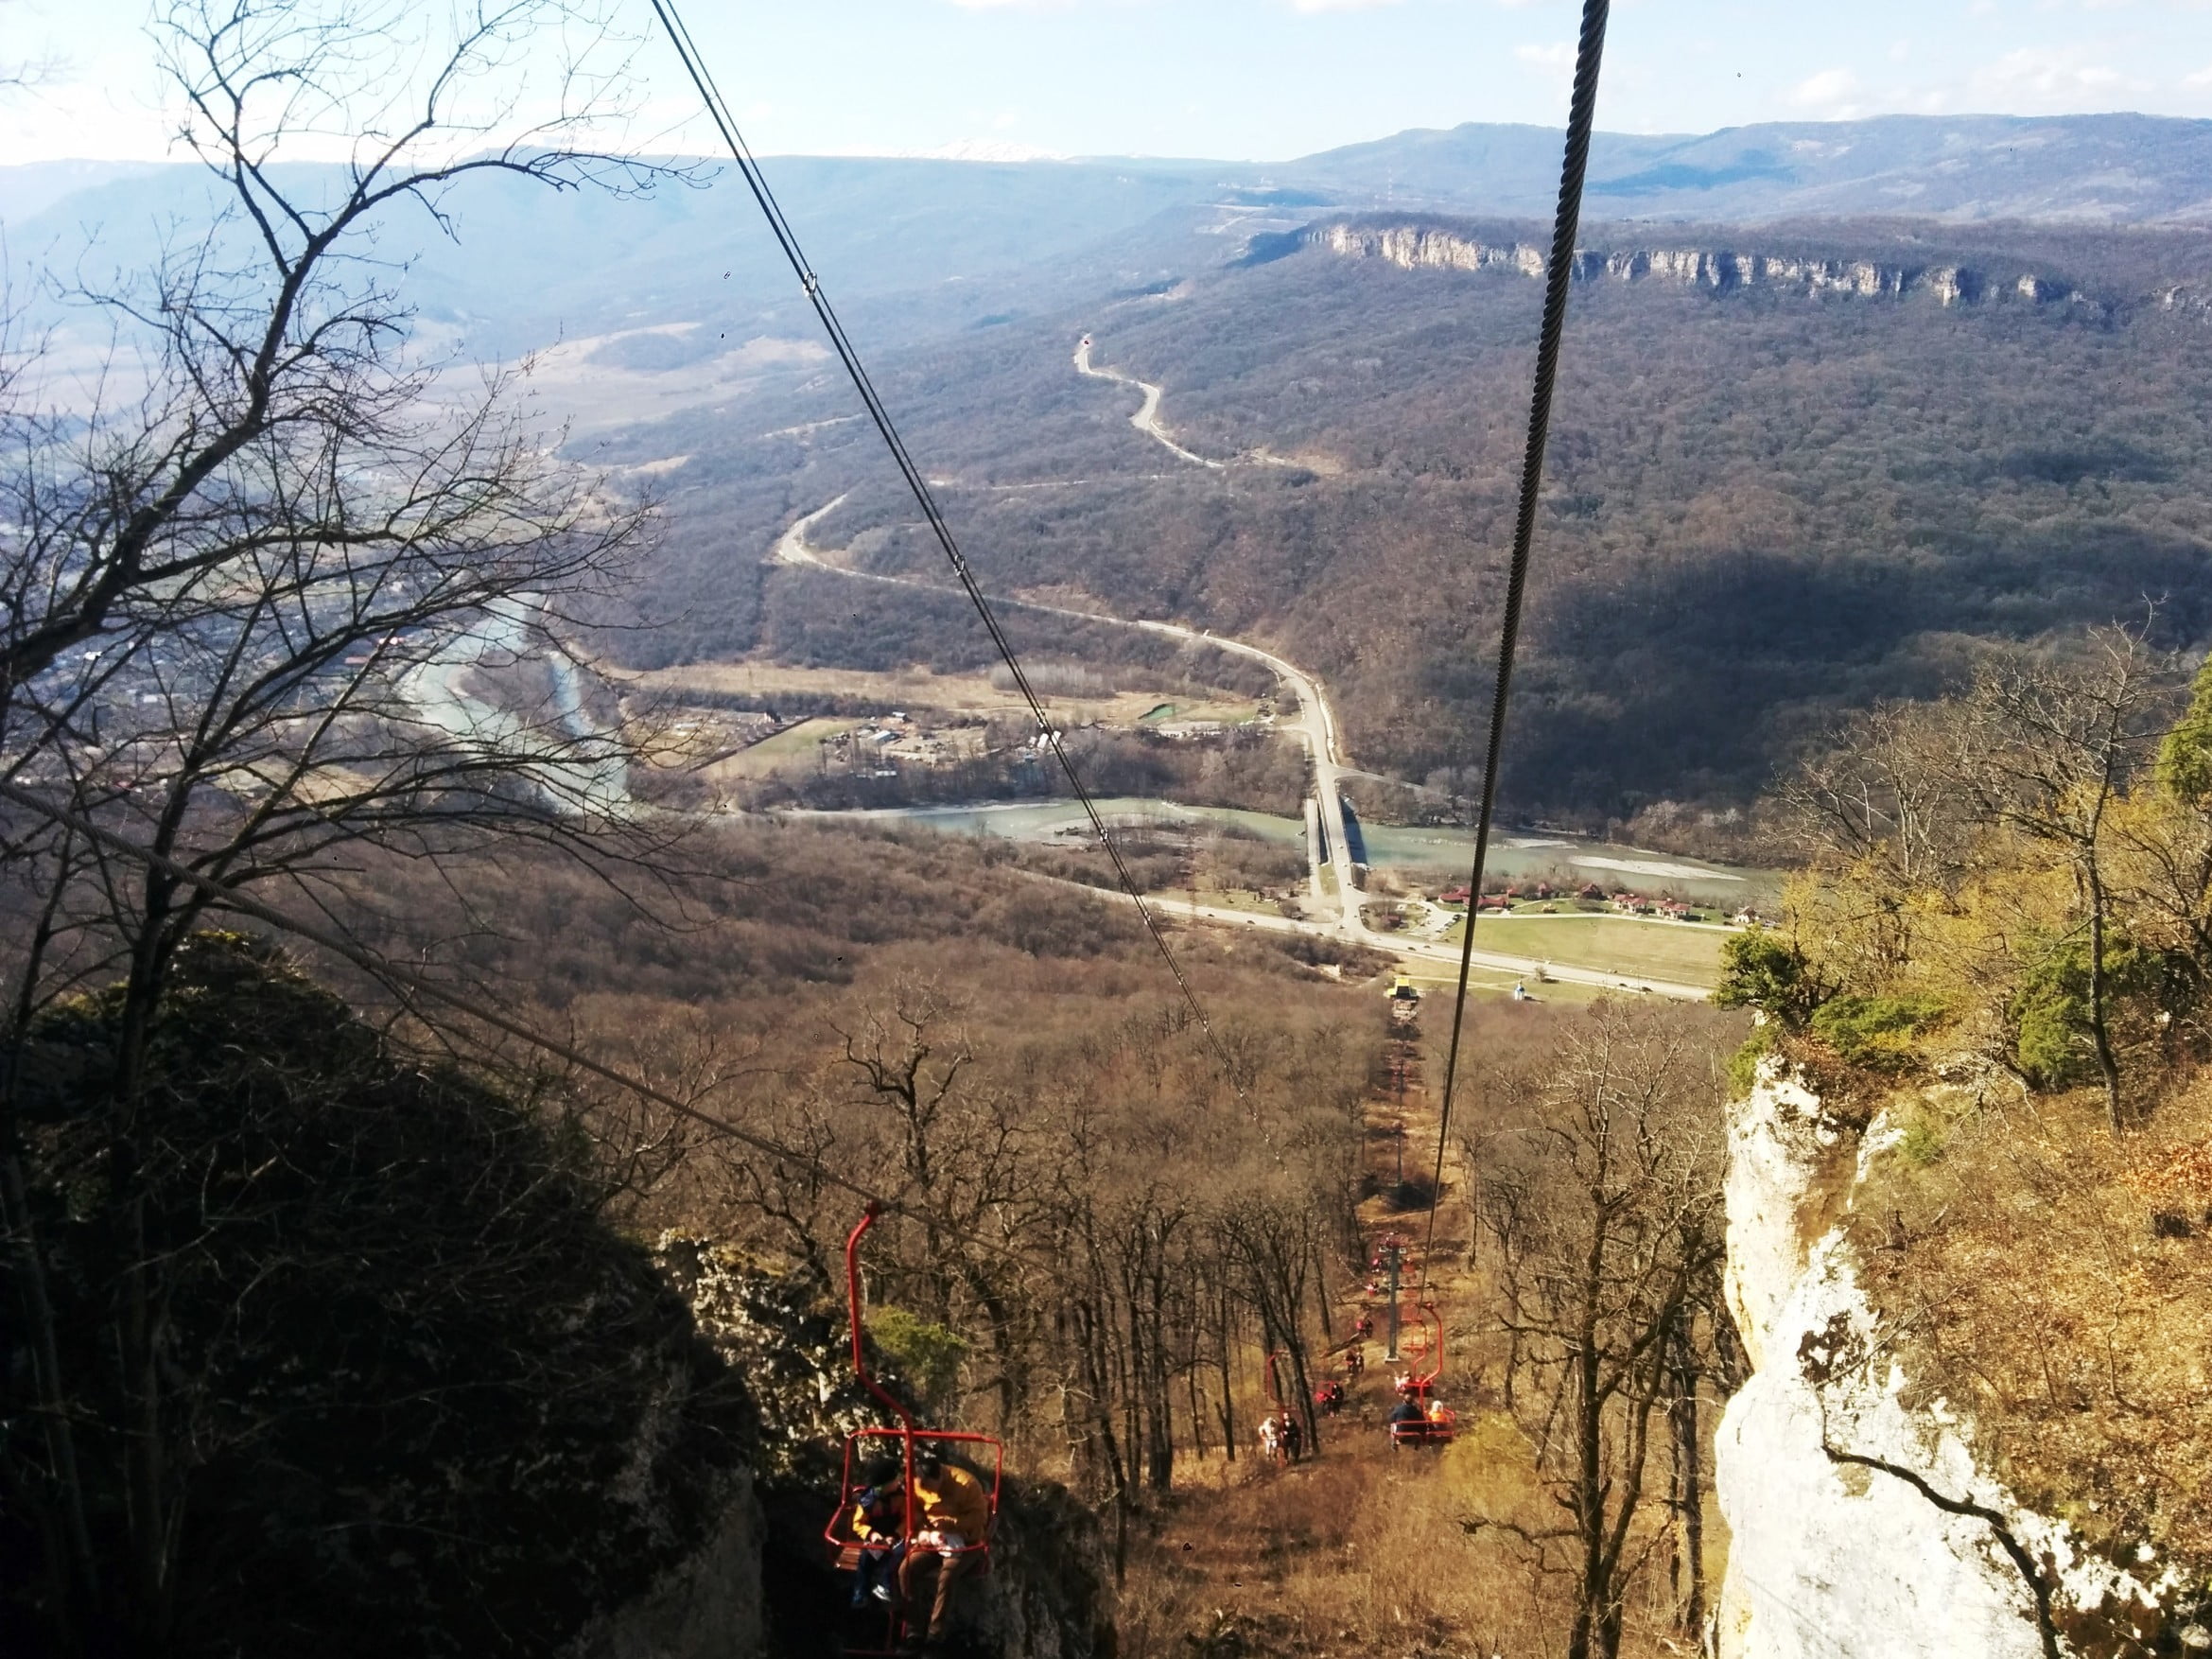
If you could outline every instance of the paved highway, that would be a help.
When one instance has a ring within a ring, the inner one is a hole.
[[[1298,701],[1297,715],[1278,724],[1302,741],[1310,758],[1327,864],[1335,881],[1335,906],[1333,916],[1293,917],[1195,903],[1156,894],[1146,900],[1156,912],[1199,922],[1330,936],[1408,959],[1457,965],[1458,946],[1416,940],[1369,929],[1361,917],[1361,898],[1346,841],[1341,786],[1345,772],[1339,729],[1319,680],[1280,656],[1251,644],[1161,620],[1130,619],[994,595],[991,602],[997,606],[1141,628],[1186,641],[1203,643],[1266,666]],[[1477,950],[1472,958],[1476,965],[1534,979],[1544,973],[1560,982],[1641,990],[1684,1000],[1704,1000],[1706,987],[1620,975]],[[907,578],[857,571],[826,561],[807,538],[810,529],[845,500],[844,495],[795,521],[778,541],[775,554],[779,563],[826,570],[854,579],[944,593],[946,588]],[[1324,849],[1310,845],[1310,892],[1319,894]]]

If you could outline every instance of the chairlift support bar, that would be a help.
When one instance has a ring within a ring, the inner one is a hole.
[[[1401,1270],[1403,1246],[1394,1240],[1385,1247],[1388,1274],[1387,1296],[1387,1332],[1385,1363],[1394,1364],[1399,1362]]]
[[[1444,1333],[1440,1311],[1433,1301],[1425,1300],[1418,1305],[1416,1312],[1422,1323],[1434,1331],[1433,1347],[1428,1371],[1414,1375],[1413,1382],[1423,1397],[1432,1389],[1444,1366]]]
[[[869,1369],[864,1351],[860,1254],[862,1240],[881,1214],[880,1202],[870,1199],[845,1243],[851,1354],[856,1374],[868,1392],[897,1417],[902,1427],[897,1431],[901,1443],[903,1469],[903,1535],[911,1539],[914,1532],[914,1436],[917,1428],[912,1414],[902,1402],[878,1383]]]

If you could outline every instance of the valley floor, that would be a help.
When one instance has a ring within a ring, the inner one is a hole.
[[[1204,645],[1256,664],[1277,678],[1284,714],[1261,721],[1302,745],[1309,772],[1304,840],[1307,873],[1302,894],[1218,890],[1206,899],[1155,894],[1155,907],[1193,923],[1268,928],[1390,953],[1418,972],[1457,963],[1456,928],[1420,938],[1373,922],[1379,918],[1351,853],[1357,822],[1350,822],[1342,779],[1349,775],[1338,717],[1320,680],[1282,657],[1256,645],[1156,620],[1117,619],[1093,611],[1001,597],[994,604],[1169,636],[1188,646]],[[1677,925],[1574,925],[1569,933],[1541,921],[1512,918],[1478,928],[1475,987],[1487,990],[1557,981],[1570,1001],[1611,989],[1700,1001],[1717,977],[1718,933],[1672,933]],[[852,723],[806,722],[713,762],[732,779],[786,765],[813,763],[822,742],[854,742]],[[877,585],[929,587],[911,579],[851,568],[844,553],[816,546],[810,533],[845,500],[841,497],[793,521],[775,544],[776,562]],[[836,679],[821,672],[696,665],[634,680],[679,701],[694,684],[724,698],[741,683],[785,686]],[[1586,863],[1722,884],[1716,892],[1753,891],[1738,874],[1684,864],[1629,863],[1576,851],[1572,841],[1534,841],[1520,856]],[[952,694],[949,707],[978,718],[993,705],[992,680],[983,676],[906,676],[877,675],[918,695],[934,689]],[[1097,701],[1093,713],[1140,720],[1151,696],[1125,692]],[[1448,865],[1458,856],[1448,835],[1420,835],[1428,862]],[[895,754],[900,732],[859,727],[859,735]],[[1177,713],[1250,716],[1250,706],[1224,704]],[[957,810],[914,809],[925,821],[964,817]],[[1007,822],[989,821],[988,828],[1008,833]],[[1498,864],[1513,868],[1510,851]]]

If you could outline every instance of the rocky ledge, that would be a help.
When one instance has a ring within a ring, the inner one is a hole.
[[[1715,1485],[1733,1539],[1713,1643],[1719,1659],[2017,1659],[2212,1650],[2212,1635],[2198,1617],[2199,1586],[2169,1563],[2137,1560],[2123,1567],[2092,1549],[2066,1522],[2026,1509],[1984,1466],[1972,1424],[1941,1399],[1919,1401],[1884,1320],[1864,1290],[1847,1223],[1871,1169],[1904,1139],[1883,1113],[1862,1124],[1830,1114],[1820,1098],[1770,1058],[1750,1096],[1731,1109],[1727,1291],[1755,1374],[1730,1403],[1717,1434]]]
[[[1944,307],[2012,304],[2058,308],[2102,321],[2111,307],[2047,271],[1987,269],[1946,261],[1913,263],[1867,258],[1712,247],[1635,247],[1577,250],[1572,275],[1576,282],[1651,282],[1720,292],[1757,290],[1874,299],[1927,296]],[[1489,238],[1474,226],[1424,218],[1361,218],[1318,222],[1254,245],[1247,258],[1262,260],[1308,246],[1343,257],[1381,259],[1408,270],[1496,271],[1531,278],[1543,276],[1549,258],[1543,247],[1522,240]],[[2195,296],[2180,288],[2162,298],[2167,309],[2185,309]]]

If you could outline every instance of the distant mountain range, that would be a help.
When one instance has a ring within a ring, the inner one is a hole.
[[[1291,230],[1327,212],[1399,209],[1536,218],[1548,216],[1556,194],[1559,134],[1535,126],[1475,125],[1415,131],[1280,164],[1114,158],[1056,161],[777,157],[765,164],[820,272],[869,340],[894,344],[1140,289],[1237,256],[1252,235]],[[2109,227],[2212,223],[2212,123],[2123,114],[2042,118],[1893,116],[1856,122],[1758,125],[1699,136],[1599,135],[1594,153],[1586,219],[1751,223],[1907,215],[1959,223],[2010,219]],[[504,179],[468,183],[449,201],[456,241],[417,220],[415,248],[395,226],[381,250],[408,265],[405,290],[421,314],[482,357],[506,357],[549,342],[685,322],[699,357],[760,335],[810,331],[803,306],[744,194],[726,171],[700,187],[670,186],[643,201],[549,192]],[[62,162],[0,168],[0,229],[19,277],[25,265],[89,273],[140,269],[214,206],[204,175],[192,166]]]
[[[2118,114],[2035,118],[1890,116],[1854,122],[1768,124],[1728,129],[1705,136],[1598,135],[1594,145],[1586,210],[1589,218],[1751,222],[1798,218],[1909,216],[1961,222],[2007,219],[2119,225],[2212,221],[2212,122]],[[1280,169],[1285,179],[1332,195],[1473,213],[1548,216],[1557,195],[1559,140],[1549,129],[1470,125],[1444,131],[1417,131],[1302,159]]]

